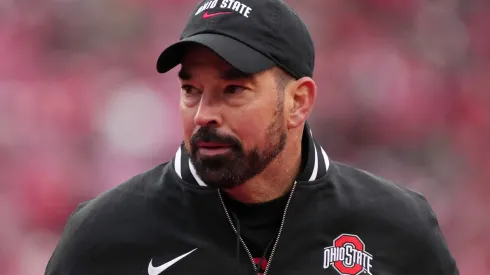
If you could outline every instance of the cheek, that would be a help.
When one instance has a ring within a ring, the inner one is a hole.
[[[264,146],[264,142],[267,137],[266,136],[267,128],[270,120],[270,116],[248,115],[244,113],[237,117],[234,124],[233,131],[240,139],[245,149],[250,149],[258,147],[261,148]]]
[[[183,127],[183,133],[185,142],[188,143],[190,139],[191,138],[195,128],[195,121],[194,123],[195,112],[192,110],[188,108],[182,108],[181,106],[180,110],[180,114],[181,120]]]

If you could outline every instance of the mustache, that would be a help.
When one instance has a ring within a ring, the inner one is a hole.
[[[241,150],[242,146],[240,141],[236,138],[232,136],[219,133],[217,129],[212,127],[202,127],[192,136],[190,142],[192,148],[197,148],[197,142],[211,142],[228,144],[233,148]]]

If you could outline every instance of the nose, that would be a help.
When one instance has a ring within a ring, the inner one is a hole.
[[[213,99],[205,96],[203,96],[200,102],[199,107],[194,119],[195,123],[200,126],[211,126],[218,127],[222,124],[222,119],[220,107]]]

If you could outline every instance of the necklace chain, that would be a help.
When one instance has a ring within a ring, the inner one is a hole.
[[[297,184],[296,180],[293,184],[293,186],[284,209],[280,227],[273,247],[265,270],[263,275],[267,275],[274,255],[277,249],[278,244],[285,224],[286,215]],[[252,254],[246,244],[242,237],[238,233],[237,229],[235,226],[227,208],[225,204],[220,190],[218,188],[218,194],[226,216],[233,230],[239,239],[240,242],[243,246],[253,266],[254,271],[258,273],[258,269],[254,261]]]

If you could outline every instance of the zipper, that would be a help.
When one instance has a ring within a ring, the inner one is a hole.
[[[288,208],[293,196],[297,183],[295,180],[284,210],[279,230],[268,261],[267,260],[267,265],[263,275],[267,275],[274,255],[276,251],[285,223]],[[253,257],[250,251],[242,237],[238,233],[237,229],[234,224],[225,204],[220,190],[218,190],[219,197],[224,210],[226,216],[233,230],[238,237],[246,252],[250,260],[252,265],[256,274],[259,271],[253,259]]]

